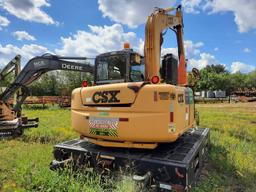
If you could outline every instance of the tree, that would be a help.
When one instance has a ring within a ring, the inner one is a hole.
[[[248,88],[249,87],[256,87],[256,70],[255,70],[251,72],[247,75],[246,74],[245,83]]]
[[[208,73],[213,73],[220,74],[222,73],[226,74],[230,73],[226,70],[224,65],[218,64],[216,65],[208,65],[202,70],[204,70]]]
[[[200,70],[200,80],[197,85],[195,89],[196,91],[209,90],[228,90],[229,88],[229,77],[228,79],[229,74],[228,72],[223,65],[210,65]]]
[[[14,76],[14,72],[13,72],[9,74],[8,74],[4,79],[0,81],[0,87],[4,87],[8,86],[11,82],[13,82],[15,74]]]
[[[31,84],[29,88],[30,90],[30,94],[34,96],[48,96],[67,95],[71,95],[72,90],[76,88],[81,86],[83,80],[88,80],[86,81],[91,82],[93,80],[93,76],[86,73],[75,72],[67,71],[56,71],[48,73],[47,73],[43,75],[42,76],[41,78]]]
[[[36,81],[35,81],[29,86],[30,94],[34,96],[45,96],[49,95],[54,96],[58,95],[58,85],[56,77],[57,74],[53,72],[49,73],[43,74],[41,78]]]
[[[232,74],[229,73],[225,68],[225,66],[221,65],[210,65],[201,70],[200,71],[200,77],[201,77],[195,88],[196,91],[209,90],[223,90],[227,92],[228,94],[237,89],[240,88],[248,87],[248,88],[252,87],[256,87],[256,70],[248,74],[244,74],[239,72]]]

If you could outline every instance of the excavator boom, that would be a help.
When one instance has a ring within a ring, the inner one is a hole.
[[[18,131],[19,135],[22,133],[22,129],[25,128],[36,127],[38,123],[31,124],[27,124],[29,121],[26,117],[21,117],[21,106],[25,100],[28,94],[28,90],[27,86],[39,78],[43,74],[49,71],[58,70],[76,71],[81,72],[85,72],[94,73],[94,67],[88,64],[76,62],[78,60],[85,60],[88,58],[82,57],[64,57],[48,54],[38,57],[32,58],[18,74],[14,81],[10,84],[0,96],[0,135],[8,135]],[[7,75],[12,65],[16,64],[15,60],[12,60],[2,71],[4,75],[1,76],[3,77]],[[17,98],[15,105],[12,107],[7,101],[14,96],[16,92],[21,92]],[[20,60],[20,56],[15,58]],[[34,121],[38,122],[38,118]],[[29,122],[34,122],[32,120]]]
[[[15,79],[13,83],[0,95],[0,101],[7,102],[19,88],[23,88],[25,92],[26,88],[24,88],[30,84],[34,81],[38,79],[41,75],[49,71],[58,70],[76,71],[81,72],[86,72],[93,73],[94,69],[91,65],[87,64],[69,61],[67,60],[85,60],[88,58],[84,57],[62,57],[54,55],[47,54],[42,56],[31,59]],[[27,97],[25,96],[14,106],[14,111],[18,111],[19,110],[21,105]]]
[[[171,28],[175,31],[177,38],[178,50],[179,58],[178,81],[178,85],[187,85],[186,68],[185,53],[184,49],[183,36],[183,18],[181,10],[181,6],[176,9],[176,14],[174,15],[169,14],[169,12],[175,10],[171,8],[169,9],[163,9],[157,8],[153,13],[153,14],[148,17],[145,30],[145,45],[144,49],[145,63],[145,80],[150,81],[155,76],[159,76],[160,66],[161,49],[162,41],[162,31],[166,29]]]

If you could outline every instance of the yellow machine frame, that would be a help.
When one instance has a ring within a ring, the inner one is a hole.
[[[75,89],[72,94],[72,126],[76,132],[80,134],[82,138],[88,139],[91,142],[101,146],[112,147],[145,148],[152,149],[157,147],[158,143],[173,142],[177,140],[180,136],[190,128],[195,126],[194,113],[193,93],[190,88],[186,87],[187,82],[186,66],[183,39],[183,22],[181,9],[177,8],[175,16],[168,13],[174,9],[157,9],[153,14],[149,16],[146,24],[145,37],[145,46],[144,50],[145,58],[145,82],[131,82],[100,85]],[[161,45],[161,34],[163,30],[170,27],[177,31],[178,50],[179,54],[178,81],[179,86],[159,82],[154,85],[151,80],[155,76],[159,77]],[[103,98],[110,102],[101,102]],[[115,96],[115,100],[111,99]]]

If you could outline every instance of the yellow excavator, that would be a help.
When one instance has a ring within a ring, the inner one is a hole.
[[[188,190],[196,181],[206,156],[209,137],[209,129],[196,128],[194,99],[192,90],[189,86],[187,81],[186,60],[183,39],[183,19],[181,7],[166,9],[156,8],[147,20],[145,30],[145,38],[144,57],[133,51],[126,43],[124,50],[105,53],[97,56],[95,63],[95,70],[94,85],[81,87],[74,90],[72,94],[71,116],[73,129],[80,134],[80,138],[58,144],[54,147],[54,159],[51,164],[52,169],[62,167],[70,161],[88,165],[106,170],[132,168],[134,180],[145,183],[146,186],[158,188],[160,190]],[[176,33],[178,48],[178,58],[171,54],[165,55],[162,59],[162,64],[160,68],[161,48],[163,40],[163,33],[165,29],[170,29]]]
[[[158,143],[169,142],[174,142],[185,132],[190,128],[195,127],[193,95],[192,89],[187,86],[186,64],[183,40],[183,23],[181,10],[177,10],[176,15],[171,15],[167,13],[173,9],[157,9],[148,19],[146,25],[144,54],[145,72],[143,80],[136,82],[126,82],[125,77],[126,74],[133,76],[135,72],[124,63],[130,62],[129,65],[142,65],[142,56],[135,53],[131,56],[130,61],[122,62],[123,56],[121,55],[113,61],[113,56],[103,56],[98,57],[96,72],[95,80],[96,86],[80,88],[73,91],[72,98],[72,126],[82,137],[86,137],[89,141],[98,145],[109,147],[148,148],[152,149],[157,147]],[[175,32],[177,36],[179,57],[178,76],[176,71],[168,70],[168,68],[178,68],[171,60],[164,70],[162,72],[174,78],[174,82],[168,82],[168,78],[160,76],[160,59],[161,53],[162,31],[168,28],[172,28]]]

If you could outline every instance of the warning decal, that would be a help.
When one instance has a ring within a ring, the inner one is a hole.
[[[91,117],[90,116],[89,121],[90,134],[95,135],[108,136],[117,137],[117,130],[119,119],[120,118],[111,118],[95,117]]]

